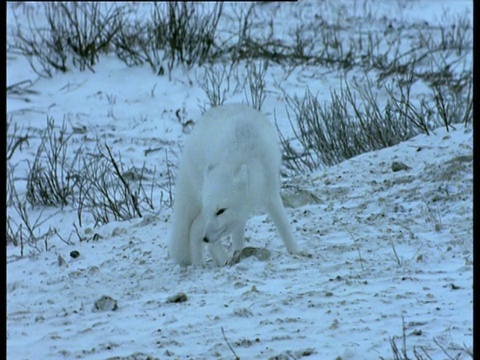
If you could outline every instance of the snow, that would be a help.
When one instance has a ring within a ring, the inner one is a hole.
[[[413,348],[426,350],[433,360],[447,358],[437,342],[454,358],[463,359],[469,357],[457,348],[473,348],[473,131],[459,124],[453,129],[437,128],[432,135],[420,135],[390,148],[363,154],[332,167],[283,179],[285,199],[297,190],[311,195],[312,200],[286,210],[299,244],[313,255],[309,258],[288,255],[270,219],[260,212],[247,223],[246,245],[270,249],[272,254],[268,262],[249,257],[232,266],[216,267],[209,260],[205,266],[182,268],[172,262],[167,249],[171,209],[160,204],[160,190],[155,188],[156,210],[141,218],[94,227],[93,219],[85,215],[80,241],[73,228],[78,216],[75,209],[28,208],[31,219],[45,219],[42,230],[54,225],[63,238],[71,238],[71,246],[53,239],[47,252],[29,251],[21,258],[19,246],[7,245],[7,359],[145,359],[149,356],[161,359],[234,359],[234,352],[240,359],[297,358],[322,359],[357,359],[392,358],[391,337],[401,349],[403,318],[408,352],[413,358]],[[78,134],[73,140],[94,152],[96,137],[108,143],[127,166],[155,168],[158,175],[166,170],[166,150],[170,162],[177,162],[186,135],[176,113],[184,120],[197,120],[208,101],[197,80],[204,70],[173,68],[172,79],[154,75],[148,66],[127,67],[112,55],[103,57],[93,72],[74,71],[38,81],[31,87],[37,93],[7,97],[7,111],[13,122],[37,135],[45,128],[47,116],[55,118],[57,128],[64,120],[68,128],[87,127],[85,138]],[[402,7],[398,22],[436,21],[447,11],[472,11],[470,1],[408,1]],[[35,138],[13,157],[19,193],[24,193],[28,160],[32,161],[40,139]],[[24,58],[14,55],[7,57],[7,84],[36,79]],[[290,131],[281,93],[272,86],[263,109],[273,119],[274,110],[282,132]],[[296,69],[282,85],[291,93],[302,94],[314,68]],[[274,12],[278,18],[287,18],[292,7],[301,14],[308,13],[312,3],[297,3],[284,8],[274,4],[256,8],[258,12]],[[317,71],[315,80],[307,85],[324,94],[338,85],[338,75]],[[104,294],[117,301],[118,310],[93,311],[94,303]],[[269,67],[271,80],[283,78],[282,68]],[[409,169],[394,172],[390,169],[393,161],[403,162]],[[184,302],[168,302],[169,297],[182,292],[188,297]],[[372,17],[392,17],[392,13],[380,6]],[[244,93],[233,94],[227,102],[245,101]],[[145,149],[160,147],[161,151],[145,155]],[[7,207],[7,215],[18,218],[14,208]],[[351,16],[361,16],[361,8],[351,9]],[[322,1],[319,11],[332,8]],[[81,254],[76,258],[69,256],[74,249]],[[418,11],[425,4],[429,11]],[[331,20],[335,15],[323,14]]]

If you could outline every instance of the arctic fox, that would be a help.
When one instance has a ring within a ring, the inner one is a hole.
[[[177,176],[171,238],[169,246],[170,253],[175,262],[184,266],[203,264],[203,249],[206,244],[213,259],[218,265],[224,265],[230,260],[219,239],[227,235],[232,235],[233,251],[243,250],[245,225],[253,210],[262,207],[268,212],[289,252],[298,255],[300,251],[293,237],[283,206],[279,191],[280,187],[279,174],[281,155],[277,133],[263,114],[245,105],[233,104],[213,108],[206,112],[187,138]]]

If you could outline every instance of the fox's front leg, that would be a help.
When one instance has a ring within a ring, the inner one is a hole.
[[[191,260],[193,265],[203,265],[203,252],[204,244],[203,240],[205,233],[206,223],[204,217],[200,213],[195,219],[192,224],[190,230],[190,234],[189,238],[190,244],[190,250]]]

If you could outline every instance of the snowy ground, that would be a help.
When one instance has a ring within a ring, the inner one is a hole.
[[[407,349],[412,359],[414,346],[422,355],[422,349],[433,359],[470,358],[461,348],[473,348],[473,132],[460,124],[450,132],[440,127],[431,136],[421,135],[399,145],[355,157],[330,168],[284,180],[283,195],[286,203],[298,202],[287,211],[299,244],[312,254],[312,258],[288,256],[268,217],[259,213],[247,223],[247,245],[268,248],[273,254],[268,262],[249,257],[235,265],[219,268],[209,262],[202,268],[174,266],[166,248],[172,210],[163,206],[142,218],[95,227],[87,216],[81,229],[82,242],[73,234],[77,213],[72,209],[29,209],[32,218],[46,218],[45,227],[54,225],[65,239],[71,237],[73,246],[59,241],[50,244],[51,250],[39,253],[33,250],[20,259],[19,247],[7,246],[7,355],[8,359],[109,359],[165,359],[234,359],[234,351],[240,359],[369,359],[392,358],[391,337],[401,349],[405,332]],[[192,75],[175,68],[172,78],[154,76],[148,66],[129,68],[112,56],[102,60],[95,68],[95,74],[75,71],[39,81],[32,87],[35,93],[7,99],[7,110],[14,123],[36,135],[45,127],[47,115],[55,118],[58,127],[64,119],[70,128],[85,127],[88,131],[73,138],[78,143],[93,150],[95,137],[107,141],[126,164],[155,166],[160,174],[165,168],[165,150],[145,155],[145,150],[159,147],[178,154],[185,135],[176,115],[178,109],[183,118],[197,120],[207,99]],[[20,193],[25,186],[25,173],[39,143],[34,139],[13,157]],[[35,78],[24,59],[14,56],[7,58],[7,84]],[[280,127],[289,132],[280,93],[272,89],[265,103],[265,112],[271,115],[275,108]],[[312,68],[290,77],[283,86],[300,91]],[[117,302],[109,309],[95,310],[94,305],[104,294]],[[402,19],[415,19],[422,14],[414,6],[423,2],[410,2]],[[329,75],[317,77],[316,90],[337,86]],[[425,2],[437,12],[428,16],[441,18],[441,2]],[[170,303],[169,298],[183,291],[187,301]],[[392,171],[394,161],[406,164],[406,169]],[[232,101],[244,101],[243,94],[235,95]],[[69,256],[74,249],[81,254],[77,258]],[[14,209],[6,208],[9,215],[16,216]],[[299,193],[306,195],[298,205]]]

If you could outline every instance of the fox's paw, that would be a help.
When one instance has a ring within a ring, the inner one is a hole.
[[[290,251],[290,255],[291,254],[295,256],[302,257],[312,258],[313,256],[312,254],[305,250],[299,249],[294,250],[296,251]]]
[[[298,255],[299,256],[310,258],[314,257],[312,256],[314,255],[304,250],[301,250]]]

